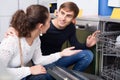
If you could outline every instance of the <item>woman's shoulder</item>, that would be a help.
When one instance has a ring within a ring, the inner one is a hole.
[[[15,46],[18,42],[18,37],[16,36],[8,36],[4,38],[3,39],[1,42],[0,46],[7,48],[10,48]]]
[[[41,43],[39,36],[36,38],[35,39],[33,43],[35,45]]]
[[[4,37],[1,43],[4,42],[9,42],[10,43],[18,40],[18,37],[14,35],[15,36],[10,36]]]

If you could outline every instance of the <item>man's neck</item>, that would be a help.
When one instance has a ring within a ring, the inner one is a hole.
[[[54,24],[54,27],[60,30],[64,29],[62,28],[58,25],[57,18],[56,18],[52,20],[53,26]]]

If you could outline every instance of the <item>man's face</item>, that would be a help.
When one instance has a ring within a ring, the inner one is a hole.
[[[57,15],[57,23],[60,29],[64,29],[65,27],[71,23],[74,18],[74,12],[66,9],[60,9]]]

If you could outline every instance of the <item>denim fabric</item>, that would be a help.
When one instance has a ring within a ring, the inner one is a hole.
[[[93,53],[89,50],[84,50],[74,55],[67,57],[60,58],[59,60],[55,62],[55,65],[63,67],[67,67],[66,68],[74,64],[75,64],[73,68],[73,70],[75,70],[83,72],[89,65],[92,61],[93,59]]]
[[[51,68],[55,66],[59,66],[62,67],[67,68],[72,65],[74,64],[73,69],[74,70],[80,71],[83,72],[89,65],[92,61],[93,59],[93,53],[89,50],[84,50],[74,55],[60,58],[60,59],[55,62],[44,66],[46,69]],[[25,78],[27,79],[24,80],[56,80],[54,78],[47,73],[47,74],[33,75],[31,75]]]
[[[34,75],[27,76],[25,80],[55,80],[52,76],[47,73],[48,74],[44,74]]]

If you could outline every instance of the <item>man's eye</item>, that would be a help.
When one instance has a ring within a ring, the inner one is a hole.
[[[69,15],[66,17],[73,18],[71,17],[73,16]]]
[[[61,14],[64,14],[62,11]]]

